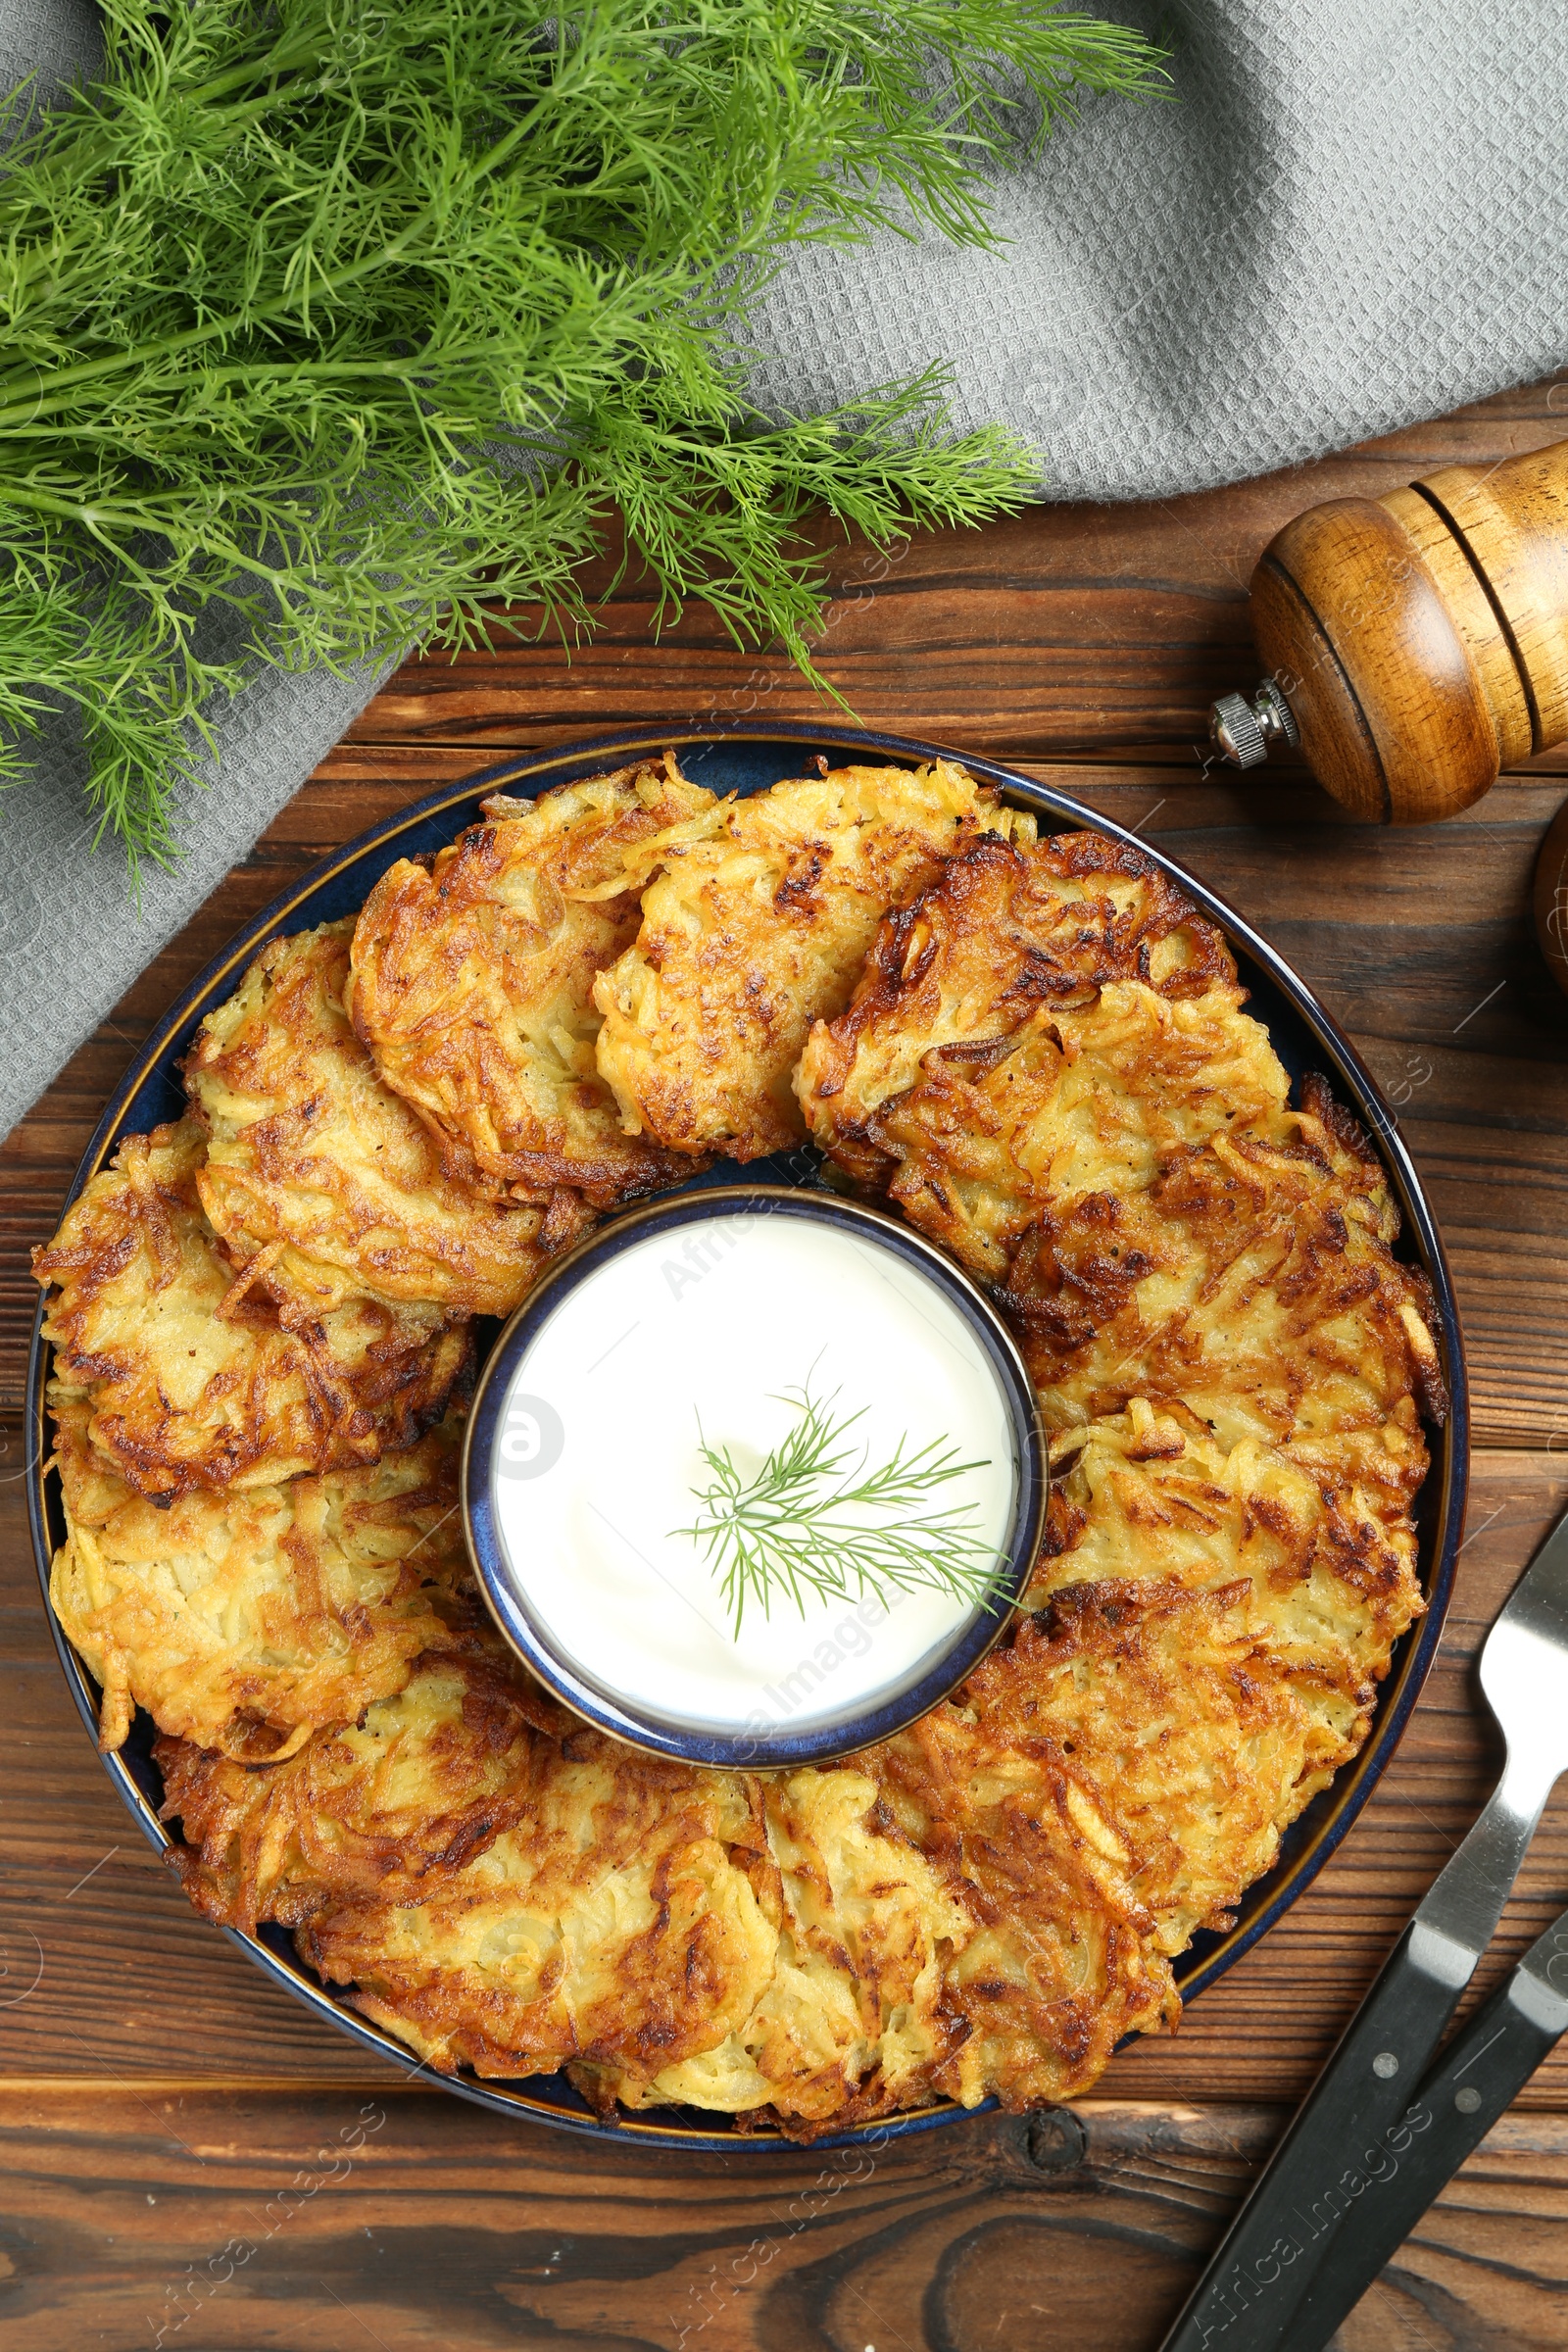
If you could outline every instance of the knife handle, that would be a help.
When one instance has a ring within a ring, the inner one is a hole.
[[[1421,2085],[1397,2143],[1390,2141],[1338,2232],[1331,2260],[1316,2268],[1283,2343],[1281,2352],[1321,2352],[1445,2187],[1568,2029],[1568,1916],[1565,1912],[1471,2021]]]

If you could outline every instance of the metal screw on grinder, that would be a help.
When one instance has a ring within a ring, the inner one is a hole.
[[[1210,707],[1210,741],[1227,762],[1244,770],[1265,762],[1272,742],[1283,741],[1293,749],[1299,748],[1299,731],[1285,697],[1271,678],[1260,683],[1250,704],[1240,692],[1222,696]]]

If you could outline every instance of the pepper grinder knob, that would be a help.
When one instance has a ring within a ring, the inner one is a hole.
[[[1293,750],[1300,747],[1299,729],[1287,702],[1272,678],[1260,682],[1250,703],[1239,692],[1220,697],[1210,708],[1209,739],[1225,761],[1243,770],[1263,764],[1274,742],[1283,741]]]

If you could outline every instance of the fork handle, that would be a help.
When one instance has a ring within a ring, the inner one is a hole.
[[[1451,2043],[1438,2067],[1423,2081],[1400,2146],[1389,2145],[1369,2193],[1359,2199],[1336,2238],[1332,2263],[1319,2265],[1284,2340],[1283,2352],[1320,2352],[1448,2182],[1568,2029],[1568,1916],[1565,1911]]]
[[[1341,2223],[1410,2125],[1412,2097],[1498,1919],[1549,1791],[1511,1768],[1416,1912],[1234,2221],[1161,2347],[1161,2352],[1202,2352],[1227,2340],[1251,2352],[1278,2352],[1329,2247],[1337,2245]]]

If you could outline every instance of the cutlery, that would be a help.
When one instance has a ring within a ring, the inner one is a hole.
[[[1161,2352],[1200,2352],[1217,2345],[1245,2347],[1245,2352],[1301,2352],[1291,2331],[1319,2278],[1337,2263],[1346,2224],[1393,2163],[1402,2164],[1422,2135],[1420,2092],[1430,2062],[1496,1925],[1551,1789],[1568,1763],[1568,1517],[1566,1513],[1543,1544],[1492,1627],[1480,1656],[1480,1686],[1504,1735],[1507,1760],[1493,1796],[1423,1900],[1232,2225],[1161,2347]],[[1538,1982],[1556,1987],[1537,1969],[1516,1995],[1527,2004]],[[1557,1978],[1568,1987],[1567,1943],[1557,1963]],[[1542,2008],[1543,2032],[1556,2012]]]
[[[1454,2039],[1423,2082],[1409,2117],[1407,2145],[1390,2155],[1378,2178],[1358,2200],[1340,2230],[1331,2264],[1318,2267],[1284,2342],[1284,2352],[1323,2352],[1334,2332],[1418,2226],[1425,2213],[1568,2029],[1568,1911],[1537,1940],[1510,1976]]]

